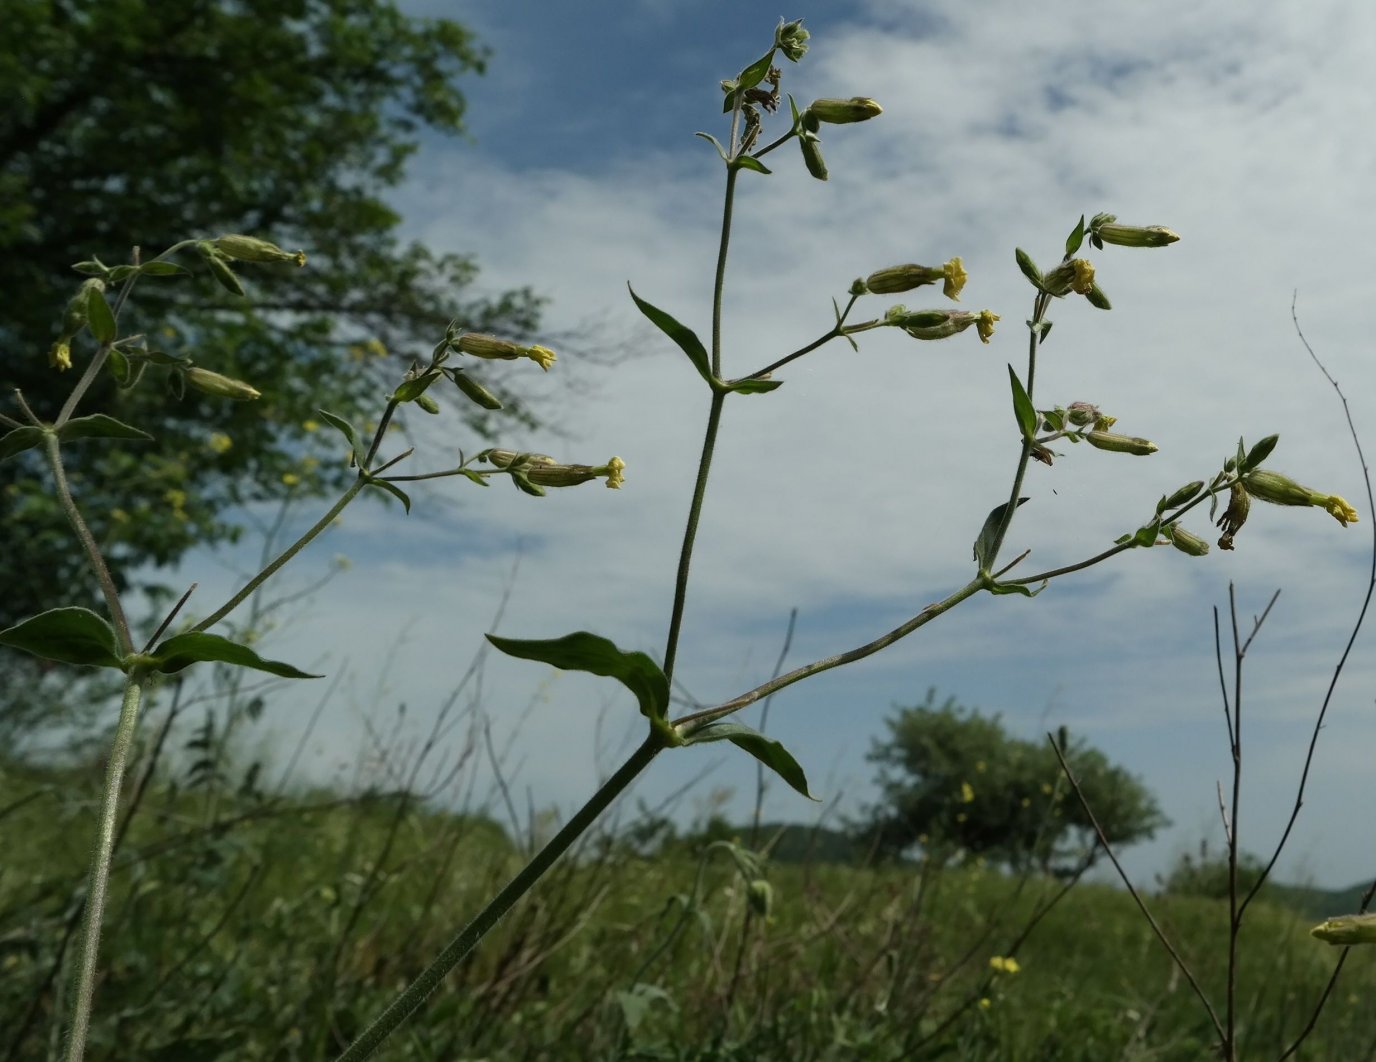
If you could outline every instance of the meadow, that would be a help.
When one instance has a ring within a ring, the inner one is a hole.
[[[748,831],[667,838],[658,819],[641,815],[593,834],[511,913],[377,1057],[392,1059],[909,1059],[1195,1059],[1209,1057],[1213,1036],[1204,1012],[1124,891],[1108,886],[1014,876],[976,863],[877,865],[821,861],[829,832],[790,831],[788,859],[755,861]],[[229,782],[163,768],[139,778],[132,819],[114,863],[98,1009],[88,1051],[93,1059],[316,1059],[333,1057],[521,862],[548,822],[517,838],[487,815],[438,810],[413,793],[305,791],[271,798]],[[45,770],[8,764],[0,778],[6,856],[0,874],[0,1014],[7,1061],[49,1058],[65,983],[53,974],[74,931],[100,777],[96,769]],[[1352,907],[1351,900],[1273,887],[1250,912],[1243,931],[1239,980],[1239,1058],[1278,1058],[1303,1029],[1330,975],[1336,950],[1317,946],[1308,933],[1318,915]],[[1226,970],[1227,900],[1159,894],[1150,903],[1211,997],[1221,997]],[[1376,973],[1360,951],[1297,1058],[1364,1060],[1376,1050],[1369,1014]],[[778,831],[765,827],[753,851],[765,850]]]

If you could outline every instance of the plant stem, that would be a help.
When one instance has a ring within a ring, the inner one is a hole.
[[[120,715],[107,764],[96,843],[94,847],[78,951],[78,966],[74,983],[75,993],[66,1054],[67,1062],[79,1062],[83,1057],[89,1026],[94,993],[99,942],[114,844],[119,798],[136,727],[142,697],[144,677],[140,674],[131,674],[125,689]]]
[[[369,482],[361,475],[321,519],[256,575],[226,603],[194,627],[194,631],[205,631],[221,620],[252,594],[255,590],[287,563],[308,544],[322,533]]]
[[[451,941],[439,955],[336,1061],[356,1062],[367,1057],[420,1006],[448,974],[477,944],[575,841],[588,829],[619,794],[635,779],[664,747],[660,738],[652,733],[645,741],[569,821],[468,925]]]
[[[88,563],[97,580],[113,622],[121,651],[126,654],[133,652],[132,637],[126,617],[119,599],[117,588],[92,533],[83,518],[71,494],[60,452],[60,441],[55,433],[45,433],[44,440],[45,451],[60,503],[87,557]]]

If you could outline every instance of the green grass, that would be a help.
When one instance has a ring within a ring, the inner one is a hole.
[[[1200,1005],[1123,892],[1080,885],[1044,918],[1017,952],[1020,973],[995,975],[987,960],[1005,953],[1038,904],[1060,887],[1052,880],[1015,881],[974,866],[936,872],[783,862],[766,867],[774,902],[766,918],[750,907],[747,881],[721,848],[701,860],[687,849],[648,859],[603,836],[560,865],[429,1002],[422,1016],[378,1056],[390,1059],[664,1058],[899,1059],[1195,1059],[1207,1057],[1214,1035]],[[420,809],[391,797],[344,802],[320,791],[277,804],[153,785],[146,794],[116,863],[91,1059],[316,1059],[333,1057],[520,863],[521,849],[488,819]],[[92,819],[93,775],[10,771],[0,777],[0,901],[0,1058],[46,1059],[64,980],[47,981],[80,890]],[[1338,953],[1308,936],[1314,918],[1270,901],[1256,905],[1245,926],[1238,994],[1244,1059],[1276,1057],[1305,1024]],[[1221,1013],[1225,980],[1226,906],[1222,901],[1163,896],[1152,906]],[[1370,1005],[1376,981],[1369,955],[1358,951],[1301,1058],[1350,1060],[1373,1057]]]

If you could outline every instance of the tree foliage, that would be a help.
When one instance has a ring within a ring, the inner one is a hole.
[[[1008,735],[998,715],[986,716],[958,705],[952,697],[938,705],[931,689],[922,705],[898,709],[886,722],[888,737],[875,741],[868,758],[878,765],[882,800],[871,810],[866,828],[869,841],[880,855],[896,856],[917,846],[931,853],[969,852],[1020,870],[1034,867],[1046,872],[1065,871],[1094,856],[1095,837],[1090,822],[1064,780],[1054,752],[1046,741],[1027,741]],[[1065,755],[1110,842],[1119,847],[1149,838],[1167,823],[1156,801],[1139,780],[1079,739],[1066,739]]]
[[[134,453],[104,451],[70,467],[75,492],[90,502],[86,517],[118,570],[173,563],[191,544],[235,536],[237,505],[324,489],[345,472],[335,450],[311,445],[316,408],[376,411],[383,360],[427,353],[455,316],[468,328],[526,335],[535,327],[539,301],[524,289],[489,299],[463,296],[477,273],[472,259],[399,241],[399,217],[385,201],[425,129],[452,134],[463,130],[464,100],[455,79],[481,70],[486,56],[467,29],[451,21],[407,18],[388,0],[186,0],[164,5],[134,0],[3,0],[4,47],[0,67],[0,290],[6,292],[0,334],[6,352],[4,408],[13,414],[8,391],[17,386],[40,417],[51,419],[72,383],[46,360],[67,301],[81,279],[70,266],[96,256],[111,266],[127,261],[134,243],[151,255],[190,235],[252,234],[307,252],[310,267],[297,273],[290,264],[253,270],[251,304],[201,276],[143,286],[120,323],[122,332],[147,331],[149,344],[254,385],[264,397],[253,403],[210,402],[190,392],[180,401],[152,387],[119,394],[108,380],[90,396],[90,405],[151,429],[157,440]],[[68,604],[87,604],[89,583],[64,521],[31,460],[0,463],[0,515],[8,531],[0,560],[0,627],[51,603],[55,584]],[[91,349],[73,344],[76,373]],[[190,254],[181,264],[202,273],[206,264]]]

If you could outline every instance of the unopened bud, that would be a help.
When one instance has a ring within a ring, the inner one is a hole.
[[[1094,430],[1086,433],[1085,438],[1091,445],[1100,450],[1144,456],[1157,452],[1158,448],[1152,441],[1138,437],[1132,437],[1105,431]]]
[[[430,395],[422,393],[415,398],[415,404],[425,412],[434,415],[439,413],[440,409],[438,405]]]
[[[799,137],[801,149],[807,169],[814,178],[824,181],[828,180],[828,171],[820,147],[820,143],[815,137],[805,134]]]
[[[757,878],[749,882],[747,889],[747,901],[752,912],[756,917],[765,918],[770,915],[773,904],[773,890],[768,880]]]
[[[1092,232],[1104,243],[1126,247],[1165,247],[1181,239],[1173,230],[1162,226],[1132,226],[1119,224],[1111,220],[1092,228]]]
[[[490,391],[471,377],[464,373],[456,371],[452,374],[452,378],[459,389],[465,396],[483,408],[489,410],[498,410],[503,408],[499,399]]]
[[[1075,258],[1060,264],[1046,274],[1043,279],[1043,290],[1056,297],[1062,297],[1072,292],[1083,295],[1089,294],[1094,284],[1095,272],[1093,265],[1087,259]]]
[[[261,393],[246,382],[228,377],[212,371],[197,367],[192,367],[184,370],[185,381],[194,388],[206,394],[242,401],[253,400],[261,397]]]
[[[246,294],[241,282],[238,277],[230,267],[225,258],[217,253],[206,255],[206,260],[211,272],[222,287],[234,294],[242,297]]]
[[[902,328],[911,337],[921,340],[933,340],[946,338],[957,334],[975,325],[982,341],[987,343],[994,330],[993,324],[1001,318],[987,309],[977,313],[949,310],[930,310],[909,312],[901,305],[890,309],[886,315],[886,323]]]
[[[271,263],[292,261],[298,266],[305,266],[306,257],[303,251],[288,252],[271,242],[253,237],[242,235],[224,235],[210,242],[222,254],[231,259],[259,263]]]
[[[1333,945],[1345,946],[1376,943],[1376,913],[1367,913],[1329,918],[1311,930],[1311,934],[1318,939]]]
[[[849,99],[820,99],[813,102],[807,109],[821,122],[831,124],[847,124],[865,121],[875,117],[882,113],[882,108],[874,99],[862,97],[854,97]]]
[[[1327,494],[1304,486],[1279,473],[1263,469],[1247,473],[1243,479],[1247,492],[1262,500],[1275,504],[1291,506],[1311,506],[1323,508],[1344,526],[1358,521],[1358,514],[1354,507],[1340,496]]]
[[[92,278],[82,282],[76,294],[70,299],[65,311],[62,327],[62,335],[69,339],[81,331],[85,326],[89,318],[89,300],[93,295],[97,297],[105,290],[104,281],[98,278]]]
[[[1177,508],[1189,502],[1197,495],[1204,485],[1204,481],[1194,481],[1183,486],[1173,493],[1165,498],[1157,511],[1163,512],[1169,509]]]
[[[1178,550],[1191,556],[1205,556],[1209,551],[1209,545],[1207,541],[1183,528],[1175,525],[1170,525],[1162,530]]]
[[[1067,408],[1066,418],[1073,426],[1086,426],[1095,423],[1100,414],[1097,406],[1086,402],[1079,401],[1071,403]]]
[[[465,354],[491,360],[514,360],[520,358],[530,358],[546,371],[556,359],[555,353],[547,347],[536,345],[527,346],[493,336],[475,333],[463,333],[450,342],[453,349]]]
[[[956,256],[939,268],[909,263],[875,271],[863,283],[862,290],[875,294],[896,294],[941,281],[944,286],[944,294],[956,301],[968,278],[961,259]]]
[[[1106,311],[1111,310],[1112,306],[1110,301],[1098,284],[1095,282],[1085,294],[1087,301],[1096,308]]]

